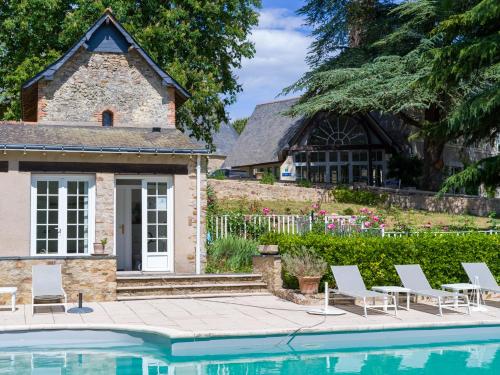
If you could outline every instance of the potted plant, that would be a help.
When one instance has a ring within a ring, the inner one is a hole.
[[[96,255],[101,255],[105,254],[105,249],[107,242],[108,244],[108,239],[106,238],[104,238],[99,241],[101,242],[97,242],[93,244],[94,248],[94,250],[93,254]]]
[[[298,255],[284,254],[282,257],[285,269],[293,276],[298,278],[300,290],[302,294],[314,294],[318,292],[319,282],[325,271],[327,266],[326,262],[313,253],[312,249],[302,247],[301,251]]]

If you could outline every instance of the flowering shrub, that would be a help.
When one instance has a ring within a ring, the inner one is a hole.
[[[376,229],[385,227],[384,219],[381,215],[366,208],[362,208],[359,215],[355,219],[355,223],[363,226],[363,228],[370,229]]]

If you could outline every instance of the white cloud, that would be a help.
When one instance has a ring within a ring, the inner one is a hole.
[[[253,30],[250,39],[255,43],[256,53],[252,59],[246,59],[242,61],[242,68],[235,73],[243,87],[243,92],[239,95],[236,103],[229,108],[229,112],[232,119],[249,116],[253,110],[256,104],[276,99],[277,95],[286,87],[292,84],[304,74],[308,69],[305,59],[311,41],[302,28],[303,20],[288,10],[279,8],[261,10],[259,26]]]

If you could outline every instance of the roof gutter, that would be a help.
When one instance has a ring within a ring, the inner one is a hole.
[[[90,147],[84,146],[73,146],[51,145],[16,144],[0,144],[0,151],[19,151],[58,152],[74,152],[97,153],[129,153],[152,154],[171,154],[194,155],[205,155],[210,154],[209,150],[203,149],[187,149],[165,148],[137,147],[98,147],[94,146]]]

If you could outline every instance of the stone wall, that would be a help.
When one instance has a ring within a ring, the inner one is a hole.
[[[461,195],[446,195],[439,199],[434,192],[430,192],[414,190],[402,190],[382,188],[368,188],[374,191],[388,194],[387,204],[406,209],[426,210],[433,212],[445,212],[453,214],[468,214],[480,216],[486,216],[493,212],[500,216],[500,198],[491,199],[473,196]],[[220,180],[210,179],[209,184],[213,187],[217,197],[221,199],[242,199],[262,201],[268,201],[283,200],[305,202],[328,202],[332,200],[326,189],[321,187],[303,188],[290,183],[276,183],[272,185],[261,184],[257,181],[241,180]]]
[[[81,49],[54,75],[54,79],[50,81],[40,81],[38,85],[38,121],[44,123],[52,122],[71,123],[87,123],[100,124],[102,112],[106,110],[112,111],[115,125],[142,127],[163,126],[175,126],[175,99],[174,90],[163,86],[160,78],[136,51],[132,50],[125,54],[91,52]]]
[[[469,214],[479,216],[486,216],[493,212],[500,216],[500,198],[492,198],[494,199],[465,195],[454,195],[446,194],[442,197],[437,197],[436,193],[432,192],[415,190],[408,190],[381,188],[368,188],[375,192],[387,194],[388,197],[386,203],[404,209],[410,209],[425,210],[433,212],[445,212],[455,214]]]
[[[22,304],[31,304],[32,266],[42,264],[61,264],[62,268],[63,285],[64,289],[67,294],[69,302],[77,302],[79,292],[83,292],[83,297],[85,302],[96,301],[112,301],[116,300],[116,258],[107,256],[89,256],[85,257],[22,257],[0,258],[0,287],[4,287],[9,286],[18,288],[17,297],[17,303]],[[0,295],[0,303],[9,303],[10,299],[10,295]]]
[[[329,201],[329,196],[324,188],[303,188],[291,183],[284,183],[280,182],[273,185],[261,184],[257,181],[241,180],[221,180],[209,179],[208,184],[213,187],[216,194],[219,199],[242,199],[262,201],[287,200],[292,201],[305,201],[314,202],[321,201],[325,202]]]
[[[96,173],[96,191],[95,198],[96,196],[95,209],[95,242],[100,243],[102,239],[107,239],[106,249],[114,249],[114,224],[115,226],[114,210],[115,206],[114,201],[114,187],[115,175],[112,173]]]

